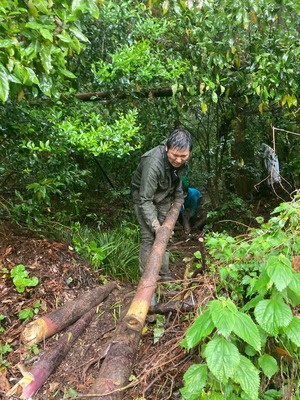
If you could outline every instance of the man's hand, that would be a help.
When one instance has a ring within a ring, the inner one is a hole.
[[[161,226],[158,220],[159,219],[157,219],[153,221],[152,226],[153,229],[155,233],[156,233]]]
[[[184,228],[184,232],[187,234],[189,234],[191,230],[190,226],[188,222],[186,222],[183,227]]]
[[[189,234],[191,230],[189,222],[190,210],[185,210],[183,214],[183,228],[185,233],[188,234]]]

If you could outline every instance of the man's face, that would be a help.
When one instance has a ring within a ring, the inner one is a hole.
[[[166,148],[167,155],[169,163],[175,168],[178,168],[185,163],[188,159],[190,155],[190,150],[188,149],[180,149],[174,148],[170,149]]]

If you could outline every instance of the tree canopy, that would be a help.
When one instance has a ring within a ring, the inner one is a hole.
[[[37,96],[41,94],[57,97],[62,88],[63,82],[76,77],[69,65],[74,55],[78,55],[89,41],[82,31],[81,23],[85,13],[98,19],[99,15],[98,1],[94,0],[90,1],[66,1],[38,0],[21,1],[3,0],[0,7],[0,98],[3,102],[8,100],[10,93],[12,97],[16,96],[19,101],[25,96],[24,88],[30,89],[32,95]]]
[[[2,158],[2,186],[7,193],[14,193],[9,206],[20,211],[25,201],[44,201],[48,207],[61,192],[69,193],[73,203],[78,205],[78,195],[88,187],[92,190],[99,186],[92,183],[95,179],[104,183],[110,175],[119,191],[128,188],[132,172],[142,151],[154,146],[177,125],[184,125],[192,132],[195,145],[190,177],[191,184],[207,190],[213,207],[217,207],[233,193],[246,199],[253,193],[253,187],[265,177],[261,167],[260,151],[262,143],[270,145],[279,155],[281,173],[289,185],[288,192],[299,186],[299,163],[297,155],[299,151],[299,22],[300,6],[291,0],[258,2],[253,0],[197,1],[91,1],[81,0],[67,1],[39,0],[21,1],[5,0],[0,7],[0,89],[2,128],[1,154]],[[12,169],[11,159],[19,160]]]

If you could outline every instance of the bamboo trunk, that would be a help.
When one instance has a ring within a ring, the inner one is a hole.
[[[101,367],[99,375],[90,390],[88,398],[94,400],[98,399],[113,400],[118,400],[122,399],[122,394],[130,376],[136,357],[139,342],[152,297],[155,292],[163,255],[166,249],[169,238],[177,220],[182,202],[176,201],[169,212],[162,226],[158,231],[146,264],[145,270],[139,282],[135,296],[124,319],[119,322],[111,345]]]
[[[112,282],[89,291],[76,299],[65,304],[65,305],[58,309],[33,321],[26,326],[21,336],[22,342],[31,346],[32,345],[38,343],[43,340],[62,330],[71,324],[95,306],[101,303],[116,286],[116,283]]]

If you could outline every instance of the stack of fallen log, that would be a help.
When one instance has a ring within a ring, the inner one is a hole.
[[[82,396],[91,399],[117,400],[122,398],[122,394],[128,382],[134,364],[143,327],[150,307],[151,299],[156,290],[163,255],[179,214],[181,202],[174,203],[163,224],[158,231],[142,277],[139,282],[135,296],[126,314],[118,323],[116,330],[101,367],[98,378],[92,386],[88,394]],[[116,286],[114,282],[98,288],[67,304],[61,308],[28,324],[22,335],[22,342],[31,345],[38,343],[69,326],[68,330],[55,344],[54,348],[50,348],[30,370],[26,371],[23,366],[18,366],[24,377],[7,393],[8,397],[14,395],[21,385],[22,389],[21,399],[27,400],[33,397],[54,370],[62,361],[74,343],[90,323],[96,312],[97,305],[101,303]],[[166,311],[158,307],[149,311],[162,313]],[[173,305],[176,312],[177,305]]]
[[[118,322],[114,339],[106,356],[102,364],[99,375],[89,391],[89,400],[118,400],[123,398],[124,389],[128,383],[137,353],[139,343],[146,318],[150,305],[152,297],[156,291],[160,268],[162,263],[162,258],[166,249],[168,242],[177,220],[182,202],[176,201],[168,213],[163,224],[158,230],[157,234],[146,264],[145,270],[139,282],[135,296],[124,318]]]
[[[29,372],[21,363],[17,365],[23,377],[6,395],[8,398],[16,394],[22,387],[22,393],[19,398],[26,400],[32,398],[45,382],[51,374],[63,360],[75,342],[84,331],[89,324],[96,313],[96,308],[109,294],[115,287],[116,287],[116,283],[112,282],[88,292],[73,301],[67,303],[62,307],[44,316],[33,321],[26,326],[21,336],[21,339],[23,343],[31,346],[38,343],[68,327],[67,331],[33,366]]]

